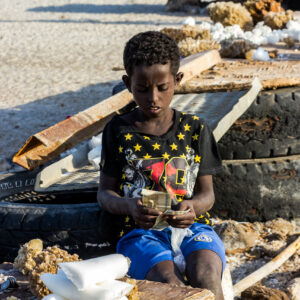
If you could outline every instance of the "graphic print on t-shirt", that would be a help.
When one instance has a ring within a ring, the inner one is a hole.
[[[162,157],[149,157],[149,155],[139,158],[137,156],[132,149],[128,148],[125,151],[125,157],[128,164],[123,167],[124,181],[123,188],[124,196],[129,197],[137,197],[141,195],[141,189],[148,189],[167,192],[173,196],[174,205],[175,204],[184,198],[191,198],[193,194],[193,191],[199,168],[199,163],[195,161],[195,149],[189,148],[186,154],[181,155],[181,157],[170,157],[166,151]]]

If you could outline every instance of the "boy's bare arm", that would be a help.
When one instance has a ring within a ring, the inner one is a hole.
[[[213,188],[212,175],[205,175],[203,176],[198,176],[195,186],[194,193],[194,197],[190,200],[184,200],[177,205],[177,210],[185,210],[190,209],[189,213],[181,215],[173,216],[167,216],[166,218],[168,222],[171,226],[180,228],[184,228],[188,227],[194,223],[194,219],[204,213],[211,209],[214,203],[214,193]]]
[[[117,193],[119,182],[115,177],[108,176],[102,172],[100,174],[100,183],[97,196],[97,200],[101,208],[113,214],[130,215],[141,228],[147,229],[153,226],[158,215],[162,213],[157,210],[144,207],[140,198],[132,198],[122,197]]]

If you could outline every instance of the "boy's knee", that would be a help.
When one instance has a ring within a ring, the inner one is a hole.
[[[174,263],[168,262],[161,262],[156,265],[150,269],[146,276],[146,279],[152,281],[156,281],[160,282],[165,283],[180,285],[184,285],[183,280],[181,277],[180,273],[178,273],[173,264]]]
[[[196,270],[191,274],[189,274],[190,280],[191,285],[197,287],[209,286],[214,285],[212,286],[219,285],[221,282],[221,273],[219,268],[217,264],[213,262],[204,262],[199,264]]]

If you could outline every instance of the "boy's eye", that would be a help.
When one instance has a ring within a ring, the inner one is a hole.
[[[165,91],[168,90],[168,85],[162,85],[157,88],[161,91]]]

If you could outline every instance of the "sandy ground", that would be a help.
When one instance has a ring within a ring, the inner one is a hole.
[[[22,146],[28,137],[110,96],[112,87],[121,77],[123,72],[112,71],[112,67],[122,65],[122,52],[126,41],[133,35],[141,31],[159,29],[165,26],[171,26],[180,25],[187,15],[183,13],[172,14],[165,11],[166,0],[96,0],[41,0],[2,0],[0,11],[0,78],[0,169],[4,170],[7,164],[2,162],[10,158]],[[196,21],[200,21],[200,17],[195,17]]]

